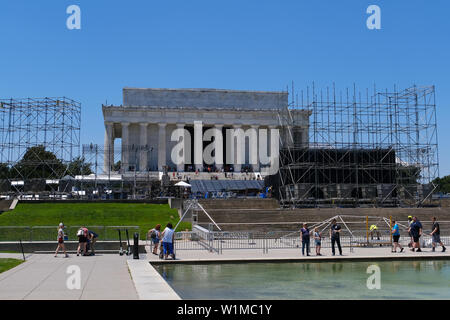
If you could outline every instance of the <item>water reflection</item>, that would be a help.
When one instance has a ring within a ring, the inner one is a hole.
[[[432,264],[433,270],[437,271],[441,271],[442,270],[444,266],[444,262],[442,261],[433,261]]]
[[[450,262],[441,260],[432,262],[422,261],[360,262],[314,263],[257,263],[197,265],[193,264],[179,264],[161,265],[155,267],[166,280],[182,298],[189,299],[368,299],[436,299],[450,299],[450,291],[448,285],[450,278]],[[367,278],[371,275],[367,271],[368,265],[378,265],[382,271],[381,290],[369,290],[366,285]]]
[[[343,268],[343,263],[333,263],[332,266],[332,270],[334,274],[337,273],[342,272]]]
[[[423,262],[415,261],[413,261],[412,264],[413,264],[413,268],[414,268],[416,272],[420,272],[421,271]]]

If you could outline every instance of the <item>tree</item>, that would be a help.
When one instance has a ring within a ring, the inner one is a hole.
[[[121,162],[119,159],[119,161],[115,163],[112,167],[112,171],[120,171],[121,167]]]
[[[93,163],[89,163],[85,162],[85,158],[83,157],[76,157],[69,163],[67,173],[68,174],[72,176],[79,175],[88,175],[93,173],[91,168],[92,164]]]
[[[435,185],[437,184],[438,186],[437,191],[446,194],[446,193],[450,193],[450,175],[448,175],[441,178],[437,178],[432,181]]]
[[[9,166],[5,163],[0,163],[0,180],[4,179],[8,179],[9,177],[10,170]]]
[[[10,178],[18,178],[31,179],[35,178],[50,179],[56,179],[61,177],[65,171],[65,167],[61,160],[57,158],[55,154],[49,151],[46,151],[44,145],[40,145],[28,148],[21,160],[10,169]]]

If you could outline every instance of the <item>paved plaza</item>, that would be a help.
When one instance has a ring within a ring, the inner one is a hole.
[[[16,267],[0,274],[0,300],[11,299],[17,300],[28,299],[62,300],[67,299],[71,300],[114,299],[139,299],[127,267],[126,257],[109,254],[85,257],[73,255],[66,259],[61,255],[56,258],[51,254],[34,254],[29,256],[27,261]],[[66,282],[71,275],[67,273],[68,267],[74,265],[80,267],[81,283],[80,289],[68,289]],[[1,258],[16,258],[21,259],[23,255],[11,254],[0,254]]]

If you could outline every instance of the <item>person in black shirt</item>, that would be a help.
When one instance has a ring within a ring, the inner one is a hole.
[[[437,221],[436,217],[433,217],[432,220],[432,231],[430,235],[432,236],[432,251],[435,252],[435,248],[437,242],[438,243],[442,246],[442,252],[445,252],[446,248],[440,239],[440,227],[438,222]]]
[[[302,255],[304,255],[305,248],[306,246],[306,250],[307,256],[309,256],[310,248],[310,231],[307,227],[307,223],[303,223],[303,228],[299,231],[301,231],[302,247]]]
[[[341,227],[338,223],[337,225],[336,219],[333,219],[332,224],[330,230],[330,236],[332,244],[332,254],[334,257],[335,253],[335,245],[336,243],[339,251],[339,254],[342,255],[342,250],[340,242],[340,237]]]
[[[421,222],[420,222],[416,216],[414,216],[413,219],[413,221],[410,226],[409,231],[411,234],[413,238],[413,248],[410,250],[414,252],[415,249],[417,249],[416,253],[417,252],[422,252],[420,246],[420,241],[419,241],[422,234],[422,230],[423,230]]]

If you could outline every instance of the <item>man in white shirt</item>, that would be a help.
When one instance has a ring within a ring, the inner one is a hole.
[[[161,236],[163,244],[164,258],[164,259],[168,259],[167,258],[170,253],[172,259],[175,259],[174,251],[173,250],[174,234],[173,225],[169,222],[166,227],[162,233]]]

